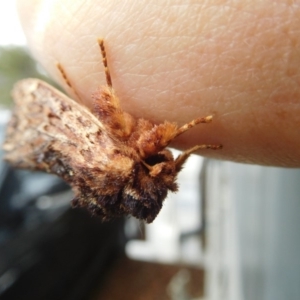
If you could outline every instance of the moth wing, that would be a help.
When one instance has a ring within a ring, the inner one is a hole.
[[[91,179],[96,173],[98,177],[93,179],[90,185],[100,182],[108,182],[115,177],[128,178],[134,162],[127,155],[120,153],[118,142],[112,139],[107,133],[102,123],[87,109],[46,83],[37,79],[25,79],[15,85],[12,95],[15,102],[15,106],[11,120],[7,126],[6,139],[3,147],[6,152],[5,159],[17,167],[41,170],[56,174],[72,184],[79,180],[84,170]],[[105,180],[108,172],[111,179]]]

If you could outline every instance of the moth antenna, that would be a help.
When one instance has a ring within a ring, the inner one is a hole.
[[[108,66],[106,52],[104,44],[104,40],[100,38],[98,40],[98,44],[100,48],[102,56],[102,61],[104,66],[106,79],[106,82],[109,87],[112,87],[112,82],[110,72]]]
[[[65,82],[69,87],[75,95],[80,101],[81,103],[82,101],[82,100],[79,95],[75,89],[72,85],[66,74],[66,73],[63,68],[61,64],[60,63],[56,63],[56,65],[61,75]]]
[[[210,123],[212,121],[213,117],[213,116],[210,115],[210,116],[199,118],[195,119],[179,128],[174,138],[180,135],[188,130],[193,127],[200,123]]]
[[[200,149],[207,149],[218,150],[223,148],[223,146],[221,144],[217,145],[209,145],[203,144],[205,145],[197,145],[187,150],[180,155],[176,158],[175,163],[176,171],[179,172],[187,159],[192,153]]]

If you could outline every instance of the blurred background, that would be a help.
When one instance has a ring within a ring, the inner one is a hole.
[[[0,299],[9,300],[45,299],[58,300],[138,299],[203,300],[300,300],[300,170],[254,166],[203,159],[197,156],[192,157],[179,177],[180,191],[175,194],[170,194],[160,214],[153,224],[147,225],[132,218],[120,219],[105,224],[82,209],[70,209],[71,192],[69,186],[56,177],[47,174],[13,169],[2,160],[3,153],[0,149]],[[25,46],[25,40],[16,15],[13,1],[1,1],[0,6],[0,144],[3,138],[12,105],[10,94],[13,84],[21,78],[36,77],[51,82],[43,71],[30,56]],[[180,152],[174,150],[174,156]]]

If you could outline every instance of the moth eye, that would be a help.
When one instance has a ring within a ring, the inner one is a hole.
[[[169,175],[170,175],[174,173],[174,170],[170,168],[164,168],[164,174]]]
[[[165,156],[161,154],[158,154],[147,158],[145,161],[148,165],[153,166],[159,163],[165,162],[166,161],[166,157]]]

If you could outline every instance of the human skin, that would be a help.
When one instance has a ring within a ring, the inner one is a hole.
[[[63,81],[56,67],[57,62],[61,63],[80,98],[88,106],[92,106],[91,94],[106,81],[96,38],[104,37],[114,87],[124,110],[139,118],[145,118],[157,123],[167,120],[176,122],[181,125],[195,118],[208,115],[214,115],[212,124],[200,124],[175,140],[172,146],[184,149],[200,144],[223,144],[224,148],[217,151],[207,150],[198,152],[205,156],[247,163],[291,167],[300,167],[300,1],[279,0],[275,1],[247,0],[212,0],[208,1],[176,0],[171,1],[149,0],[130,1],[110,0],[55,0],[50,1],[32,0],[18,0],[18,11],[32,53],[48,72],[74,97]]]

